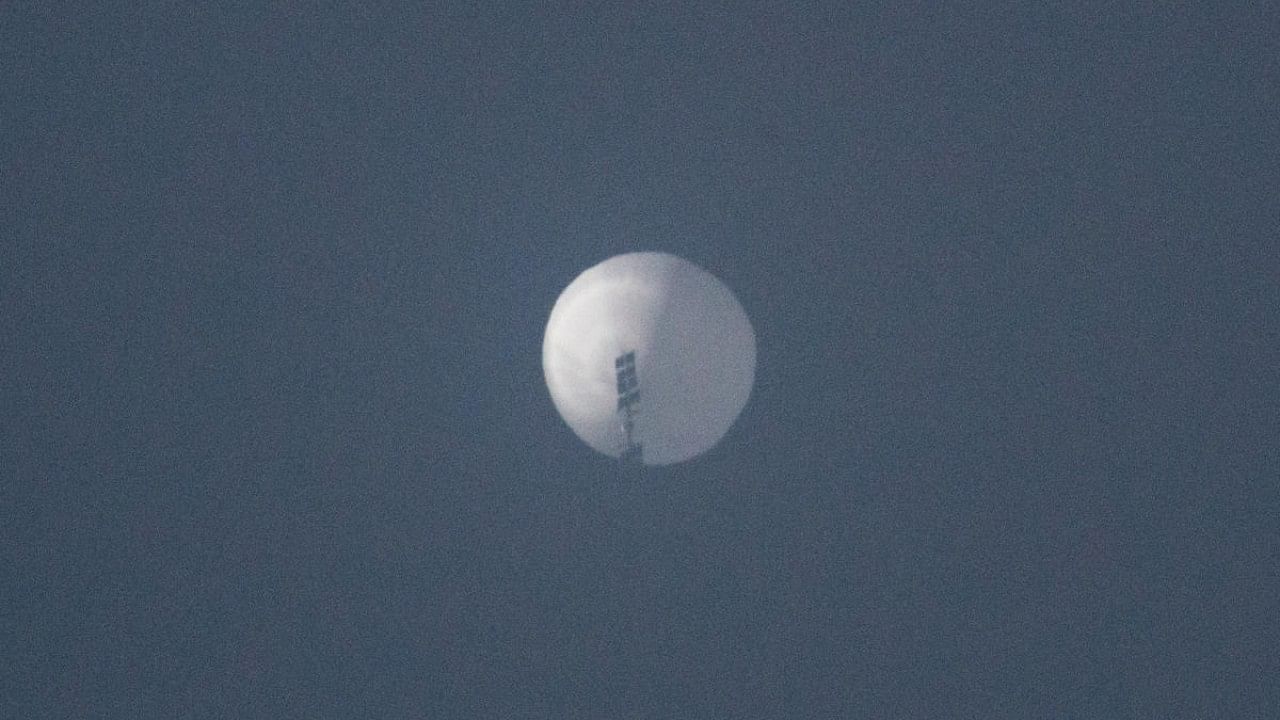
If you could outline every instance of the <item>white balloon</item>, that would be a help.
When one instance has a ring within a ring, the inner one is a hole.
[[[754,382],[756,352],[754,331],[743,309],[730,290],[715,277],[690,262],[666,253],[644,252],[615,256],[583,272],[562,292],[552,310],[543,341],[543,369],[549,392],[561,416],[583,441],[601,453],[619,458],[628,447],[624,410],[620,409],[616,359],[634,350],[639,399],[634,408],[632,438],[642,446],[642,459],[646,465],[663,465],[687,460],[710,449],[724,436],[746,404]]]

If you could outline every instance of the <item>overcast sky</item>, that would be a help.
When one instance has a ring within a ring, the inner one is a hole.
[[[687,1],[638,5],[419,3],[3,3],[0,16],[0,716],[19,718],[1265,718],[1280,715],[1280,249],[1280,15],[1266,3],[764,3]],[[557,415],[541,378],[541,335],[555,297],[580,271],[620,251],[667,250],[703,266],[735,290],[758,333],[757,387],[725,441],[698,460],[629,477],[580,442]]]

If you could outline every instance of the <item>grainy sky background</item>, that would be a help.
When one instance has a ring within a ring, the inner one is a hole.
[[[1269,3],[682,3],[661,4],[435,3],[3,3],[0,21],[0,716],[18,718],[1268,718],[1280,714],[1280,450],[1280,15]],[[759,334],[757,390],[724,443],[696,461],[630,478],[580,443],[556,415],[540,375],[541,331],[556,295],[583,269],[619,251],[672,251],[709,269],[737,292]]]

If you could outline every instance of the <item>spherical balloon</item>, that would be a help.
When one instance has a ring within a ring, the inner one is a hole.
[[[666,253],[644,252],[618,255],[584,271],[562,292],[552,310],[543,341],[543,366],[547,386],[557,410],[576,434],[596,451],[615,457],[637,457],[649,466],[682,462],[703,453],[722,439],[746,404],[754,382],[756,352],[754,331],[743,309],[730,290],[716,278],[690,262]]]

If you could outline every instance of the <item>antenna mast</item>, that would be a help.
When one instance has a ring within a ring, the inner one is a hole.
[[[628,351],[615,359],[618,399],[618,410],[622,415],[622,425],[626,444],[620,459],[624,463],[642,464],[642,444],[635,440],[635,418],[640,397],[634,351]]]

